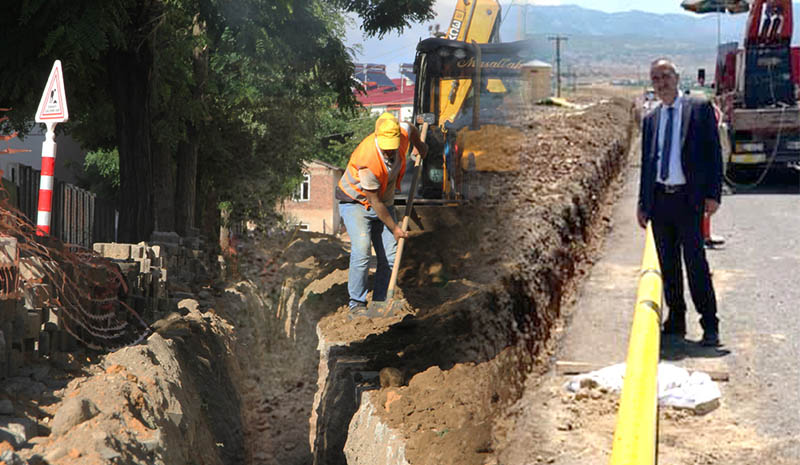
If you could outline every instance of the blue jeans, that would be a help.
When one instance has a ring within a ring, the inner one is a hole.
[[[374,246],[377,257],[377,266],[373,296],[373,301],[385,301],[397,247],[397,242],[392,233],[378,217],[373,208],[366,209],[361,203],[339,203],[339,211],[351,241],[351,250],[348,280],[349,304],[350,308],[359,305],[365,305],[368,291],[367,284],[371,251],[370,245]],[[394,207],[386,206],[393,219],[395,218]]]

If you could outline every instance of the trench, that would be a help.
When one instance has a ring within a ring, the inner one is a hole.
[[[49,361],[75,378],[65,386],[56,382],[38,402],[37,419],[56,416],[58,401],[79,397],[93,400],[101,413],[62,433],[50,435],[50,422],[39,426],[46,434],[24,453],[28,458],[63,464],[76,452],[82,457],[116,457],[125,463],[259,465],[481,464],[491,462],[504,433],[498,422],[522,394],[526,379],[546,369],[554,328],[591,258],[592,247],[608,228],[603,211],[613,200],[614,187],[626,165],[632,124],[627,102],[609,102],[542,122],[519,149],[525,169],[515,173],[479,175],[476,179],[484,198],[456,208],[419,207],[421,225],[408,240],[399,277],[400,295],[408,304],[399,315],[386,319],[346,319],[348,252],[346,244],[322,234],[275,232],[246,239],[226,264],[225,283],[191,289],[197,299],[173,315],[145,343],[132,346],[78,366],[80,355]],[[396,374],[388,386],[380,380],[388,367]]]
[[[490,378],[482,413],[459,427],[483,443],[461,459],[461,463],[472,463],[492,452],[492,421],[519,398],[526,378],[542,368],[562,306],[578,282],[580,268],[587,265],[589,244],[606,230],[605,219],[599,215],[626,163],[632,127],[629,123],[615,133],[611,145],[589,148],[580,169],[542,196],[546,201],[512,201],[502,198],[485,198],[483,203],[444,209],[433,207],[419,208],[424,230],[415,231],[409,241],[399,279],[411,312],[385,322],[345,319],[348,253],[345,245],[320,235],[309,234],[271,239],[242,252],[247,262],[238,264],[245,279],[230,287],[217,307],[236,329],[236,354],[241,375],[232,381],[240,397],[244,447],[247,464],[326,465],[396,463],[438,463],[419,459],[431,454],[414,445],[415,433],[383,410],[386,388],[380,385],[380,371],[388,367],[399,369],[404,387],[435,369],[446,372],[482,367],[479,375]],[[508,174],[488,181],[513,192],[520,183],[535,181]]]
[[[603,211],[613,202],[614,187],[626,165],[632,125],[627,102],[612,102],[543,122],[519,150],[526,169],[515,173],[479,175],[476,180],[485,198],[456,208],[419,207],[421,226],[409,237],[399,277],[400,295],[409,304],[392,319],[346,319],[348,252],[346,244],[320,234],[276,232],[245,239],[225,266],[225,284],[197,289],[193,308],[184,308],[145,343],[112,353],[96,367],[86,367],[87,375],[58,392],[60,396],[92,398],[102,413],[55,438],[58,444],[39,441],[27,454],[32,457],[71,453],[81,447],[84,457],[117,455],[131,463],[257,465],[308,465],[481,464],[493,461],[505,433],[500,425],[507,411],[521,396],[526,380],[546,369],[555,326],[591,259],[592,249],[609,228]],[[117,432],[112,439],[89,428]]]

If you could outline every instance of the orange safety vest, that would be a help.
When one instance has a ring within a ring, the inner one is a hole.
[[[368,201],[361,185],[358,173],[360,169],[368,168],[376,177],[380,183],[379,196],[383,196],[388,183],[388,171],[376,144],[375,135],[371,134],[364,139],[352,153],[346,169],[338,184],[339,188],[352,199],[361,203],[367,208],[371,206]],[[409,146],[409,138],[407,132],[401,128],[401,137],[397,157],[394,163],[401,163],[395,186],[399,186],[405,173],[406,165],[406,156]]]

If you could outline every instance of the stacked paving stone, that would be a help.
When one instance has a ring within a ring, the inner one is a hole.
[[[102,256],[111,260],[117,265],[128,286],[128,293],[126,299],[126,303],[144,318],[150,316],[155,308],[167,303],[160,303],[168,299],[167,285],[167,270],[164,249],[159,245],[149,245],[143,241],[137,244],[113,243],[94,243],[93,250]]]
[[[33,360],[39,356],[48,356],[57,351],[64,352],[75,350],[77,341],[63,328],[58,316],[55,291],[47,276],[47,271],[52,273],[60,267],[58,262],[44,260],[38,257],[20,257],[16,237],[0,236],[0,379],[12,377],[22,369],[26,360]],[[182,238],[175,233],[155,232],[149,243],[141,242],[137,244],[97,243],[93,246],[95,252],[111,260],[118,266],[128,286],[126,303],[147,321],[152,321],[155,310],[164,312],[177,308],[177,300],[194,296],[187,292],[175,292],[170,296],[168,284],[188,291],[190,287],[184,283],[205,282],[213,274],[210,270],[210,256],[202,251],[203,241],[198,237]]]
[[[67,333],[59,328],[58,320],[51,308],[52,285],[47,282],[44,270],[56,265],[36,257],[19,258],[16,237],[0,236],[0,378],[12,377],[23,365],[25,360],[34,358],[39,355],[49,355],[53,349],[68,350],[74,346],[74,339]]]
[[[152,320],[154,310],[167,311],[176,308],[177,300],[193,296],[186,292],[169,292],[170,287],[179,287],[177,283],[191,283],[205,281],[211,275],[208,264],[211,263],[207,253],[203,251],[203,240],[197,236],[183,238],[174,232],[154,232],[149,243],[141,242],[137,244],[105,243],[94,243],[94,250],[101,255],[114,261],[119,265],[129,287],[127,303],[147,320]]]

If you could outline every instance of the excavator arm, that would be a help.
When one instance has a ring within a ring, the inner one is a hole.
[[[458,0],[450,25],[447,31],[448,39],[462,41],[468,43],[486,43],[497,42],[499,29],[501,8],[497,0]],[[472,78],[442,80],[439,98],[439,124],[443,125],[446,121],[452,121],[461,109],[472,87]]]

